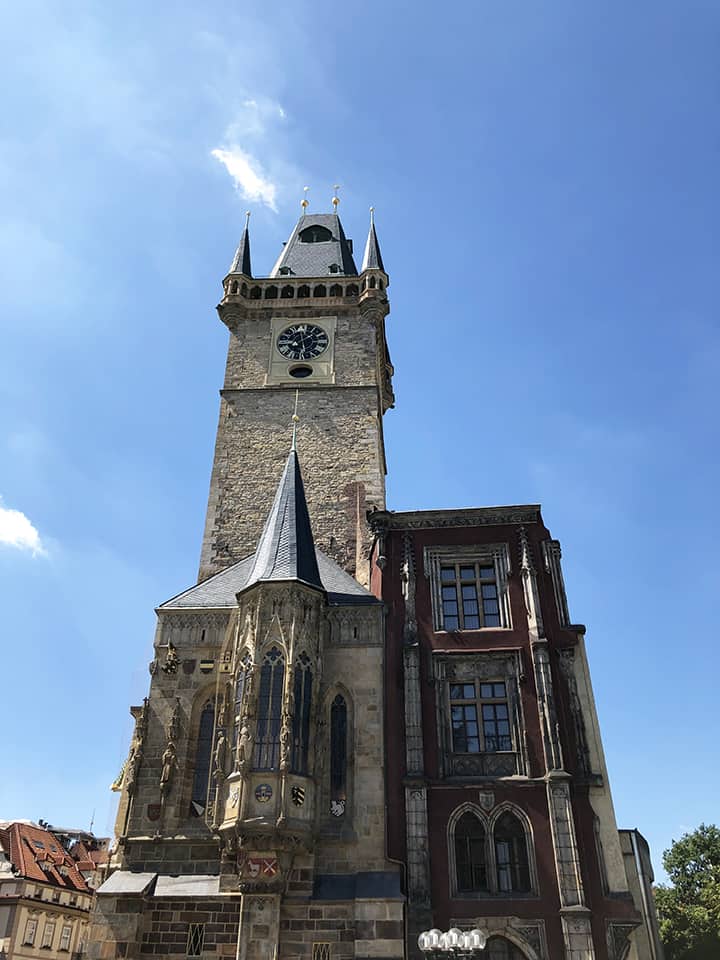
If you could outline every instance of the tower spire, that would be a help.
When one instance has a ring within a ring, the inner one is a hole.
[[[250,252],[249,225],[250,211],[246,211],[245,218],[245,224],[241,239],[230,268],[229,273],[240,273],[247,277],[252,278]]]
[[[319,572],[314,542],[297,452],[293,443],[255,554],[253,566],[245,588],[260,582],[297,580],[319,589],[324,589]]]
[[[361,272],[371,269],[377,269],[385,271],[375,228],[374,217],[374,207],[370,207],[370,226],[362,263]]]

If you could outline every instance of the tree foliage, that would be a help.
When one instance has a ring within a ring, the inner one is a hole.
[[[720,830],[717,826],[701,824],[695,831],[685,834],[663,853],[663,864],[672,885],[659,885],[655,891],[661,938],[665,949],[666,960],[720,960]]]

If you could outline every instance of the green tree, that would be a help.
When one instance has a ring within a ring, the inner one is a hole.
[[[701,824],[695,831],[685,834],[663,853],[663,864],[671,882],[670,886],[660,885],[655,890],[661,938],[665,949],[666,960],[720,960],[720,830],[717,826]]]

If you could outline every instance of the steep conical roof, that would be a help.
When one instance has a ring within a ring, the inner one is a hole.
[[[357,276],[357,271],[352,252],[352,241],[346,238],[341,222],[337,214],[304,214],[300,218],[282,251],[270,275],[272,277],[287,275],[308,278],[330,278],[334,275]]]
[[[370,226],[362,263],[361,272],[370,269],[378,269],[385,272],[374,223],[374,216],[371,209],[371,217]]]
[[[259,582],[297,580],[322,590],[323,586],[319,572],[311,526],[297,452],[293,447],[290,453],[269,514],[255,554],[253,566],[244,588]]]
[[[249,212],[246,216],[245,227],[239,244],[230,268],[229,273],[240,273],[248,277],[252,277],[250,253],[250,245],[248,224],[249,220]]]

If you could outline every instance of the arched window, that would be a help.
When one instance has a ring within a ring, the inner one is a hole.
[[[294,288],[289,285],[282,287],[281,294],[281,298],[286,299],[290,299],[294,297]]]
[[[294,773],[307,774],[308,770],[308,757],[310,726],[310,718],[312,683],[312,675],[309,658],[303,652],[295,665],[294,678],[294,700],[292,752],[291,768]]]
[[[347,296],[357,296],[359,292],[357,284],[349,284],[345,291]]]
[[[241,296],[246,297],[247,297],[248,288],[246,283],[243,282],[240,288],[240,292]]]
[[[496,822],[493,832],[498,892],[529,892],[531,888],[528,857],[527,842],[524,827],[518,818],[510,812],[504,812]]]
[[[337,297],[342,296],[343,292],[342,286],[338,284],[333,284],[330,288],[329,295],[332,297]]]
[[[215,713],[213,701],[209,699],[204,706],[200,718],[195,760],[193,783],[191,799],[191,813],[197,816],[203,816],[206,806],[209,782],[214,730]]]
[[[249,298],[253,300],[257,300],[261,298],[261,289],[259,286],[255,286],[250,289]]]
[[[457,891],[461,893],[487,892],[489,888],[486,858],[485,829],[478,817],[469,811],[460,817],[455,827],[454,836]]]
[[[492,937],[488,942],[486,947],[487,953],[487,960],[525,960],[524,954],[509,941],[501,937]]]
[[[242,707],[243,698],[248,672],[250,665],[250,654],[246,652],[242,658],[236,674],[233,722],[233,735],[232,742],[233,756],[236,749],[240,731]]]
[[[298,298],[310,298],[310,288],[307,284],[303,284],[298,288],[297,295]]]
[[[378,279],[378,288],[381,292],[384,288],[383,281],[380,279]]]
[[[278,289],[276,285],[271,285],[266,288],[264,293],[265,299],[278,299]]]
[[[273,770],[278,768],[282,703],[284,680],[284,659],[282,653],[276,646],[268,651],[263,660],[260,676],[254,767],[258,770]]]
[[[317,298],[322,297],[326,297],[327,291],[325,285],[316,285],[313,291],[313,296]]]
[[[332,234],[330,230],[322,226],[317,225],[313,225],[306,228],[299,233],[300,242],[305,243],[327,242],[332,240]]]
[[[330,713],[330,787],[331,813],[336,816],[342,816],[345,812],[347,793],[347,705],[343,696],[339,694],[333,700]]]
[[[238,292],[238,284],[237,280],[233,280],[231,286],[231,294],[237,294]]]
[[[376,279],[374,276],[369,278],[369,286],[372,290],[376,288]]]

